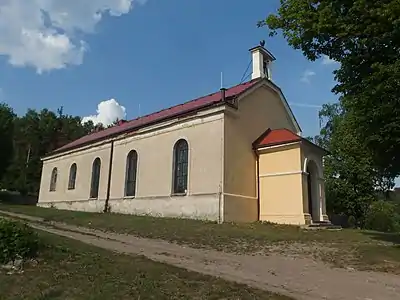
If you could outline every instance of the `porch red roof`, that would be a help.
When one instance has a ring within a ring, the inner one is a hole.
[[[253,148],[256,149],[264,147],[272,146],[277,145],[282,145],[294,142],[300,142],[300,141],[317,148],[321,150],[326,154],[330,154],[328,151],[312,142],[307,139],[302,137],[288,129],[285,128],[272,130],[269,127],[253,144]]]
[[[270,146],[283,144],[300,141],[304,139],[303,138],[289,130],[290,129],[277,129],[273,130],[269,129],[265,132],[255,141],[254,145],[256,148]]]
[[[50,154],[53,154],[73,149],[109,138],[117,136],[121,134],[131,132],[143,127],[163,121],[167,119],[180,116],[190,112],[197,111],[210,106],[223,104],[223,100],[220,91],[214,93],[165,109],[112,127],[104,130],[92,133],[74,141],[59,148]],[[257,83],[260,79],[256,79],[245,83],[234,86],[226,90],[225,95],[227,99],[231,99],[234,97],[239,95]]]

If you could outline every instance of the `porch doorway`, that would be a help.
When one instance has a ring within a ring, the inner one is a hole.
[[[310,214],[312,222],[313,221],[319,221],[320,219],[319,213],[318,196],[318,168],[314,161],[308,161],[306,172],[308,173],[307,178],[308,201],[308,213]]]

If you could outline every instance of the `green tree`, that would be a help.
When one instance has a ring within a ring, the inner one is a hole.
[[[354,217],[361,227],[364,223],[364,217],[370,205],[375,199],[375,182],[381,175],[374,171],[373,162],[370,154],[366,148],[361,146],[360,142],[352,130],[348,123],[350,119],[346,118],[339,102],[335,104],[325,104],[320,112],[321,123],[324,124],[320,134],[315,139],[316,143],[329,151],[329,155],[325,157],[324,164],[324,173],[326,189],[327,208],[329,212],[337,214],[344,214]]]
[[[390,179],[388,183],[400,174],[400,18],[400,0],[383,0],[379,1],[371,0],[281,0],[277,14],[270,15],[263,21],[259,22],[258,26],[268,26],[271,35],[275,35],[280,29],[289,45],[296,49],[300,49],[308,60],[314,61],[324,55],[340,63],[340,67],[334,73],[338,83],[332,91],[339,94],[342,106],[351,121],[347,122],[347,126],[351,126],[361,143],[361,147],[367,146],[377,171]]]
[[[59,108],[57,113],[44,109],[40,111],[29,109],[25,115],[14,119],[14,149],[11,163],[2,181],[4,186],[11,190],[16,190],[25,193],[30,193],[37,194],[39,190],[41,175],[42,164],[41,159],[45,155],[66,144],[91,132],[94,126],[91,122],[83,124],[81,118],[64,114],[63,109]]]
[[[12,109],[8,105],[0,103],[0,139],[1,143],[0,152],[0,179],[2,178],[6,170],[11,162],[13,154],[13,135],[14,125],[13,123],[15,116]]]

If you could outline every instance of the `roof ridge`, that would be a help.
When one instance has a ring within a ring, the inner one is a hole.
[[[137,117],[133,119],[128,120],[124,123],[120,125],[115,125],[118,126],[125,125],[135,121],[138,121],[145,118],[155,114],[160,113],[164,111],[170,110],[170,109],[185,105],[185,104],[189,103],[208,97],[212,96],[219,93],[219,91],[215,91],[215,92],[207,94],[203,96],[195,98],[192,99],[169,107],[158,110],[140,117]],[[252,79],[252,80],[237,84],[226,89],[229,90],[239,86],[248,84],[253,82],[254,81],[258,80],[258,78],[254,79]],[[99,131],[93,131],[85,136],[89,136],[98,132]],[[106,131],[112,128],[113,126],[112,127],[108,127],[100,131]]]
[[[160,122],[167,118],[175,117],[182,114],[188,113],[193,110],[200,110],[211,105],[216,105],[221,102],[222,96],[218,97],[219,93],[220,92],[216,91],[215,92],[199,97],[190,100],[176,105],[165,108],[160,110],[128,121],[116,126],[112,126],[99,131],[94,131],[75,140],[53,151],[49,155],[75,148],[116,135],[144,126],[146,126],[155,122]],[[257,78],[249,81],[232,86],[226,89],[226,98],[234,97],[239,95],[243,92],[257,83],[261,79]]]
[[[138,120],[145,117],[156,114],[163,111],[168,110],[175,107],[182,106],[188,103],[196,101],[204,98],[209,97],[218,93],[220,92],[218,91],[216,91],[202,96],[201,97],[193,98],[192,99],[175,105],[155,111],[146,115],[142,116],[143,117],[138,117],[134,119],[128,121],[128,123],[132,121]],[[254,79],[249,81],[237,84],[228,88],[227,89],[227,90],[232,89],[239,86],[251,83],[253,81],[257,79]]]

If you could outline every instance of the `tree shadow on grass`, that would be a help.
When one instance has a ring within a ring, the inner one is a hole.
[[[362,233],[370,237],[371,239],[379,241],[389,242],[394,244],[400,247],[400,233],[386,233],[380,232],[366,231]]]
[[[42,292],[42,294],[36,298],[34,299],[37,300],[49,300],[62,299],[66,299],[62,296],[64,296],[64,292],[60,289],[52,289]]]

